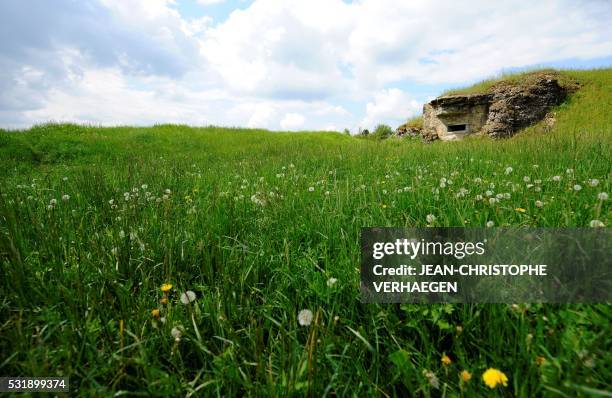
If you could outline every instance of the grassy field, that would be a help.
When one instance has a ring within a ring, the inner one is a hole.
[[[536,125],[509,140],[495,142],[485,138],[428,144],[407,140],[363,140],[336,133],[276,133],[254,130],[170,126],[101,128],[61,124],[42,125],[23,132],[0,132],[0,374],[16,376],[69,376],[73,394],[83,396],[139,395],[144,396],[347,396],[610,396],[612,375],[611,307],[607,305],[364,305],[359,302],[359,230],[365,226],[572,226],[609,225],[611,212],[609,199],[612,144],[612,70],[565,72],[582,82],[582,88],[555,112],[557,121],[551,133]],[[508,377],[507,385],[489,389],[481,378],[487,368],[497,368]],[[298,313],[306,308],[315,315],[309,327],[298,323]],[[196,300],[183,305],[181,293],[193,290]],[[165,282],[173,286],[166,294],[160,289]]]

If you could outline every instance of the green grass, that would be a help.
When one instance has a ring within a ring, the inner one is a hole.
[[[494,141],[481,137],[458,142],[425,145],[413,140],[362,140],[336,133],[272,133],[268,131],[174,126],[100,128],[70,125],[42,125],[23,132],[0,132],[0,349],[0,375],[69,376],[74,396],[109,396],[122,393],[147,396],[383,395],[398,396],[609,396],[612,360],[609,305],[366,305],[359,303],[359,230],[365,226],[425,226],[427,214],[435,214],[438,226],[482,226],[491,220],[498,226],[587,226],[595,219],[610,224],[610,202],[597,199],[600,192],[610,192],[612,70],[565,72],[584,86],[556,111],[557,122],[551,133],[536,125],[508,140]],[[502,370],[509,378],[508,387],[491,391],[482,383],[481,374],[490,366]],[[311,309],[316,316],[310,327],[299,326],[296,316],[301,309]],[[198,299],[190,305],[180,304],[179,293],[194,290]],[[161,304],[161,284],[173,283],[168,304]],[[509,195],[490,205],[486,192]],[[474,374],[470,382],[458,382],[462,369]],[[174,326],[183,330],[179,343],[170,334]],[[439,391],[431,386],[431,371],[439,379]],[[151,317],[157,307],[166,323]],[[440,360],[445,353],[453,362],[446,367]],[[453,181],[440,188],[441,177]],[[328,279],[337,277],[337,283],[329,288]]]
[[[570,91],[574,91],[576,81],[573,77],[576,73],[581,76],[590,73],[598,73],[598,70],[586,71],[575,71],[569,70],[559,71],[552,69],[535,69],[521,72],[509,73],[503,73],[498,76],[489,78],[469,86],[445,91],[442,95],[470,94],[479,93],[490,93],[495,85],[501,83],[515,85],[527,85],[539,77],[544,74],[552,74],[556,75],[561,86],[566,88]],[[602,73],[606,73],[606,69],[602,69]]]

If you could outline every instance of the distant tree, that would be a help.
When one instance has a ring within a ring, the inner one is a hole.
[[[373,135],[376,139],[385,139],[389,137],[393,134],[393,130],[390,126],[383,124],[379,124],[375,129]]]
[[[350,135],[350,130],[347,128],[346,127],[343,131],[343,132],[345,135],[349,135],[350,137],[351,133]]]

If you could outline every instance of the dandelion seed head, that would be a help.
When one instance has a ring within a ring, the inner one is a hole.
[[[607,193],[605,192],[600,192],[597,196],[598,199],[602,201],[608,200],[608,196],[609,197]]]
[[[176,340],[174,341],[179,342],[181,339],[182,335],[182,331],[180,327],[176,327],[176,326],[171,329],[171,336]]]
[[[302,309],[298,314],[298,323],[302,326],[309,326],[311,323],[313,319],[313,314],[311,310],[307,309]]]
[[[189,290],[187,291],[182,293],[180,297],[180,299],[181,303],[187,305],[196,300],[196,295],[194,291]]]

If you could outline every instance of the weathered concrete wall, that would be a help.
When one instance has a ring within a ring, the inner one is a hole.
[[[445,140],[454,140],[462,138],[469,134],[476,134],[480,132],[487,121],[489,106],[492,96],[491,94],[473,94],[469,95],[457,95],[440,97],[423,106],[423,140],[430,141],[438,139]],[[458,131],[449,131],[449,126],[456,126],[459,125],[465,125],[465,129]]]

